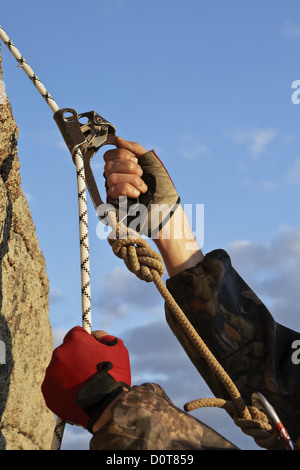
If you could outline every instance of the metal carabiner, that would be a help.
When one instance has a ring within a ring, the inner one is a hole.
[[[295,450],[294,445],[286,429],[282,423],[273,407],[261,393],[257,392],[252,394],[252,403],[255,407],[264,412],[267,416],[271,424],[273,424],[280,438],[284,444],[286,450]]]
[[[93,203],[96,210],[104,203],[101,197],[92,171],[90,166],[90,162],[92,158],[100,148],[105,145],[114,145],[115,141],[116,133],[115,127],[102,117],[93,111],[85,113],[79,114],[72,108],[63,108],[55,112],[53,117],[65,141],[73,159],[75,153],[78,148],[81,150],[83,159],[85,174],[86,184]],[[83,123],[79,122],[81,118],[86,118],[87,122]]]

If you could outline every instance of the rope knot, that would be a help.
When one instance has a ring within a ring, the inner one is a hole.
[[[258,446],[270,450],[281,450],[285,448],[277,433],[275,428],[271,425],[267,416],[264,412],[259,410],[256,406],[244,406],[244,410],[240,405],[239,400],[230,401],[219,398],[201,398],[185,404],[184,409],[188,412],[201,408],[208,407],[218,407],[226,410],[232,418],[235,424],[247,435],[251,436]]]
[[[284,448],[283,444],[278,435],[275,428],[271,425],[266,414],[254,406],[246,406],[249,412],[251,417],[250,419],[234,415],[233,419],[236,425],[246,434],[253,437],[257,445],[263,448],[270,450],[281,450]]]
[[[162,260],[159,254],[150,247],[146,240],[142,239],[137,233],[126,227],[126,232],[122,231],[122,237],[120,237],[121,231],[120,229],[116,230],[116,234],[115,238],[109,237],[108,238],[109,243],[112,247],[114,254],[123,260],[127,268],[132,272],[140,279],[149,282],[153,282],[156,273],[161,277],[164,272],[164,268]]]

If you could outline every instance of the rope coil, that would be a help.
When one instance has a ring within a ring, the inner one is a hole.
[[[183,328],[215,374],[226,388],[231,397],[231,402],[219,399],[206,399],[196,400],[185,405],[185,410],[190,411],[199,407],[210,406],[224,408],[232,414],[235,423],[247,434],[251,435],[260,446],[269,449],[278,448],[280,442],[265,414],[252,407],[246,406],[236,386],[210,351],[189,321],[168,290],[161,279],[164,269],[160,255],[153,250],[145,240],[138,236],[136,232],[128,231],[123,238],[124,227],[120,227],[116,219],[112,215],[108,223],[116,232],[116,238],[107,238],[115,255],[122,259],[129,270],[135,274],[138,278],[147,282],[153,282]],[[89,243],[85,175],[81,150],[78,148],[73,156],[76,167],[78,199],[81,276],[82,322],[83,327],[90,333],[91,329],[91,305]],[[4,31],[0,25],[0,37],[28,76],[54,113],[60,109],[52,97]],[[56,450],[60,449],[65,426],[65,422],[57,418],[51,449]]]

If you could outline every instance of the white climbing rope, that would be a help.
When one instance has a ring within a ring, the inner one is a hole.
[[[82,313],[82,327],[91,334],[91,303],[90,280],[89,236],[88,235],[88,218],[86,193],[85,174],[82,153],[78,147],[73,157],[76,168],[77,180],[79,223],[80,254],[81,272],[81,291]],[[54,113],[60,109],[57,104],[16,47],[0,25],[0,37],[18,62],[20,66],[25,72]],[[65,426],[65,422],[58,417],[56,421],[51,447],[51,450],[59,450],[61,446]]]
[[[80,249],[81,273],[81,290],[82,312],[82,327],[91,334],[91,303],[90,280],[89,240],[88,233],[88,223],[87,204],[84,167],[81,150],[78,148],[74,156],[74,161],[76,166],[77,178],[78,204],[79,216],[79,227]],[[65,422],[58,417],[56,423],[51,446],[51,450],[59,450],[61,447],[65,425]]]
[[[18,62],[20,67],[24,70],[27,75],[36,87],[42,96],[50,107],[54,114],[59,108],[57,104],[41,82],[29,65],[16,47],[13,43],[9,38],[1,26],[0,27],[0,37],[4,43],[8,48]]]

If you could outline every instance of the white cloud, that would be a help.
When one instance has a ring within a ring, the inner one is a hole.
[[[24,193],[24,195],[28,203],[33,202],[34,202],[34,198],[33,198],[32,194],[27,191],[23,191]]]
[[[293,23],[287,19],[281,28],[281,34],[285,37],[289,39],[299,39],[300,37],[300,25],[298,24]]]
[[[300,158],[296,159],[294,161],[288,169],[285,175],[285,181],[289,184],[293,185],[297,185],[300,184]]]
[[[61,290],[55,287],[50,287],[49,297],[49,301],[51,304],[54,303],[60,302],[65,300],[65,298]]]
[[[64,338],[68,331],[68,330],[64,328],[61,328],[57,329],[57,328],[53,330],[53,332],[54,348],[55,348],[62,344]]]
[[[197,139],[197,141],[192,134],[185,133],[182,137],[183,142],[184,140],[184,147],[179,149],[179,154],[185,158],[189,160],[193,160],[206,155],[209,154],[210,150],[208,146],[202,142]]]
[[[139,279],[125,267],[118,266],[111,271],[100,281],[95,306],[99,311],[101,315],[101,329],[110,328],[121,320],[128,321],[136,314],[141,319],[148,315],[155,315],[160,314],[163,310],[163,301],[154,284],[144,282]]]
[[[232,140],[235,144],[242,145],[246,145],[246,146],[253,157],[257,158],[266,150],[268,145],[272,143],[275,139],[277,134],[276,130],[272,129],[246,129],[240,129],[233,131],[228,131],[224,133],[224,137]]]
[[[272,315],[276,321],[294,330],[299,331],[300,327],[299,315],[300,295],[300,228],[281,227],[268,244],[263,244],[258,242],[244,241],[236,241],[229,245],[227,249],[231,257],[233,265],[239,273],[266,305]]]
[[[62,137],[58,131],[54,129],[41,128],[34,131],[33,136],[34,139],[39,145],[64,150],[67,152],[69,152],[65,142],[64,141]]]
[[[94,157],[91,161],[91,167],[94,173],[95,178],[97,173],[101,175],[102,176],[104,169],[104,161],[102,157],[98,158],[96,157],[98,156],[94,156]]]
[[[65,427],[61,449],[62,450],[89,450],[89,443],[91,439],[92,435],[88,431],[81,427],[72,425],[67,423]]]
[[[240,183],[242,186],[255,191],[270,192],[278,188],[279,184],[279,182],[274,180],[263,180],[259,181],[255,180],[251,180],[247,178],[240,180]]]
[[[278,187],[278,182],[277,182],[273,180],[264,180],[260,182],[260,188],[264,191],[268,192],[272,191]]]
[[[209,153],[209,149],[208,146],[202,143],[197,143],[199,144],[192,145],[189,147],[180,150],[180,153],[184,158],[189,159],[195,159]]]

